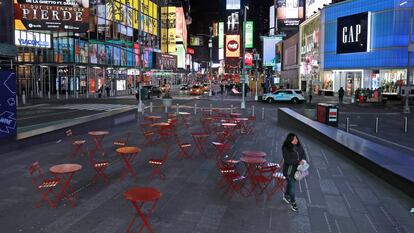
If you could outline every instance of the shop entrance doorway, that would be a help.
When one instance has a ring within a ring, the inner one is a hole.
[[[361,86],[362,78],[362,72],[346,72],[346,95],[350,96],[354,94],[356,89],[363,87]]]

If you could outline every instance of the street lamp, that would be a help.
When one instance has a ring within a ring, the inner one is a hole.
[[[209,96],[212,96],[212,66],[212,39],[213,27],[210,26],[209,28],[210,30],[209,43],[208,47],[209,45],[209,52],[210,64],[209,68],[210,72],[209,85]]]
[[[256,50],[254,50],[254,55],[253,53],[254,58],[253,56],[255,63],[255,97],[255,101],[258,101],[258,77],[259,79],[258,72],[258,63],[260,59],[260,55],[258,54]]]
[[[140,80],[138,83],[138,94],[139,100],[138,107],[137,111],[139,112],[143,112],[144,110],[144,106],[142,100],[142,90],[143,72],[143,59],[144,57],[142,51],[142,44],[143,46],[142,40],[139,40],[139,55],[140,59],[139,64],[139,74]]]
[[[250,9],[249,8],[248,5],[245,5],[244,8],[244,13],[243,28],[242,32],[243,38],[242,44],[243,48],[242,61],[242,96],[241,109],[245,109],[246,108],[245,97],[245,91],[246,73],[245,60],[244,62],[245,56],[245,42],[246,38],[245,33],[245,25],[247,20],[246,17],[247,13],[245,12]]]
[[[407,76],[405,92],[405,103],[403,112],[406,114],[409,114],[410,112],[409,101],[409,91],[408,86],[411,79],[412,74],[411,67],[411,59],[410,52],[414,50],[414,46],[412,43],[412,36],[413,30],[412,32],[413,22],[413,15],[414,5],[414,1],[410,0],[412,1],[405,1],[399,4],[402,6],[408,3],[409,2],[411,2],[410,17],[410,22],[409,26],[410,26],[409,34],[409,38],[407,50],[408,54],[407,72]]]

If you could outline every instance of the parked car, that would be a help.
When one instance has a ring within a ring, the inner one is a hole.
[[[147,97],[149,100],[151,96],[156,96],[158,98],[162,97],[161,96],[161,92],[159,88],[151,85],[142,86],[147,90]]]
[[[193,95],[202,95],[204,92],[203,88],[201,86],[195,85],[190,89],[190,94]]]
[[[281,89],[271,93],[264,94],[263,99],[263,101],[265,101],[269,103],[272,103],[278,101],[282,101],[296,103],[302,102],[305,100],[303,92],[301,90],[287,89]]]

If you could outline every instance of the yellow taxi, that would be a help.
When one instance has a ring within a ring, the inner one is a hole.
[[[203,87],[196,85],[194,85],[190,90],[190,94],[193,95],[201,95],[205,92],[204,91]]]

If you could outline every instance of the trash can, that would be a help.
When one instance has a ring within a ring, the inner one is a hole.
[[[148,99],[148,90],[145,88],[141,88],[141,99],[144,100]]]
[[[331,126],[337,127],[338,125],[338,107],[332,104],[318,103],[317,106],[317,121]]]

